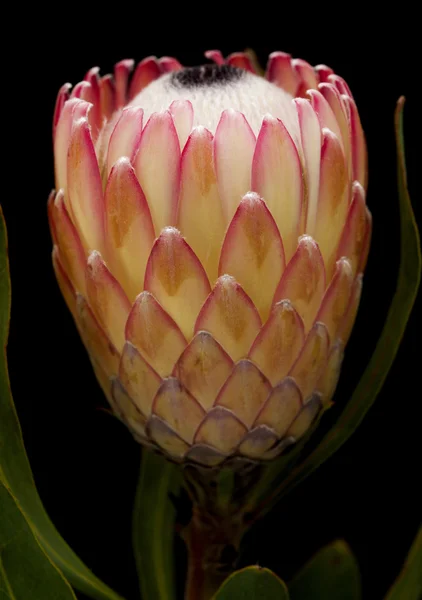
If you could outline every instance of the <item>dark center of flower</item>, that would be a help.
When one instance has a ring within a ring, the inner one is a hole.
[[[176,88],[185,88],[189,89],[199,87],[207,87],[219,85],[225,85],[232,82],[236,82],[245,77],[246,71],[229,65],[206,64],[201,66],[189,67],[183,69],[172,73],[170,81],[172,86]]]

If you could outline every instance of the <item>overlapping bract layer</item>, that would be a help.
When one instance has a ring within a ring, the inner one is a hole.
[[[366,148],[356,107],[346,83],[326,66],[314,68],[281,52],[270,56],[266,77],[289,93],[295,122],[287,128],[278,118],[264,114],[257,136],[242,113],[230,108],[222,113],[215,133],[200,125],[193,127],[195,113],[189,100],[175,100],[166,111],[152,114],[145,124],[143,108],[131,102],[149,83],[182,66],[173,58],[145,58],[130,77],[132,61],[118,63],[114,76],[100,77],[94,68],[69,96],[69,85],[60,90],[54,120],[55,167],[57,192],[49,198],[49,217],[54,244],[53,261],[57,279],[87,349],[99,381],[113,409],[142,443],[156,446],[176,460],[189,460],[212,467],[238,456],[254,460],[272,458],[304,434],[319,411],[329,405],[338,378],[344,348],[352,328],[360,298],[362,278],[370,242],[371,218],[365,203]],[[254,71],[250,57],[238,52],[226,60],[231,66]],[[206,54],[220,65],[225,61],[216,50]]]

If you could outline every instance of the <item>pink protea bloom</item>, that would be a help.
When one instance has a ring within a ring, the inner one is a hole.
[[[217,50],[206,53],[216,63],[184,69],[176,59],[148,57],[138,64],[131,76],[133,61],[125,60],[116,65],[114,75],[100,77],[95,67],[71,91],[67,84],[59,92],[54,120],[54,142],[56,189],[49,199],[49,216],[54,243],[53,262],[59,285],[73,315],[99,381],[112,408],[140,442],[159,449],[174,460],[217,466],[237,457],[258,460],[272,459],[305,433],[318,413],[329,405],[336,386],[345,345],[349,337],[357,311],[371,235],[371,217],[365,203],[366,173],[366,144],[356,106],[347,84],[327,66],[314,67],[279,51],[270,55],[265,78],[257,74],[247,54],[235,53],[225,60]]]

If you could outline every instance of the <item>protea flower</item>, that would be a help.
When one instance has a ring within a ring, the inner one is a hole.
[[[205,54],[215,63],[184,69],[176,59],[149,57],[139,63],[130,78],[133,62],[125,60],[116,65],[114,75],[100,77],[95,67],[71,91],[68,84],[59,91],[54,122],[56,192],[50,196],[49,213],[54,246],[53,261],[59,285],[75,320],[98,379],[114,411],[141,443],[157,448],[173,459],[214,467],[237,457],[258,461],[275,457],[304,434],[318,413],[329,405],[337,382],[343,354],[358,308],[371,231],[371,217],[365,203],[366,147],[356,106],[346,82],[326,66],[315,66],[277,51],[270,56],[265,77],[258,75],[248,54],[236,53],[224,60],[217,50]]]

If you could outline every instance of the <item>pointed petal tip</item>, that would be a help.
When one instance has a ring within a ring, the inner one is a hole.
[[[291,58],[291,55],[288,53],[281,51],[275,51],[271,53],[270,52],[269,58],[271,59],[279,57],[284,58]]]
[[[336,262],[336,266],[337,270],[341,270],[345,272],[348,275],[352,276],[352,269],[351,262],[349,258],[345,256],[341,256]]]
[[[89,255],[87,260],[87,264],[91,269],[95,269],[101,262],[101,264],[105,261],[103,261],[101,253],[97,250],[93,250]]]
[[[112,168],[112,169],[124,167],[132,167],[130,160],[128,156],[120,156],[115,162]]]
[[[273,311],[276,307],[279,307],[289,311],[293,311],[295,309],[294,308],[290,300],[288,299],[283,299],[275,303]]]
[[[339,140],[339,136],[333,131],[328,127],[322,127],[321,132],[322,130],[322,147],[321,152],[324,153],[325,148],[331,141],[336,142],[340,141]]]
[[[358,180],[354,180],[352,184],[352,189],[353,193],[359,193],[364,199],[366,194],[363,186]]]
[[[137,303],[141,303],[145,301],[147,301],[153,298],[153,295],[148,290],[144,290],[136,296],[135,301]]]
[[[61,187],[57,192],[56,194],[54,189],[52,191],[49,197],[49,202],[53,203],[55,207],[59,207],[64,200],[64,191]]]
[[[204,53],[204,54],[207,59],[214,61],[217,65],[221,65],[225,64],[225,60],[220,50],[209,50]]]
[[[258,203],[264,202],[262,198],[258,193],[253,191],[248,191],[242,198],[241,203],[253,205],[260,204]]]
[[[173,226],[165,226],[161,231],[159,235],[160,239],[161,237],[169,239],[176,238],[183,238],[182,234],[181,234],[180,230]]]

